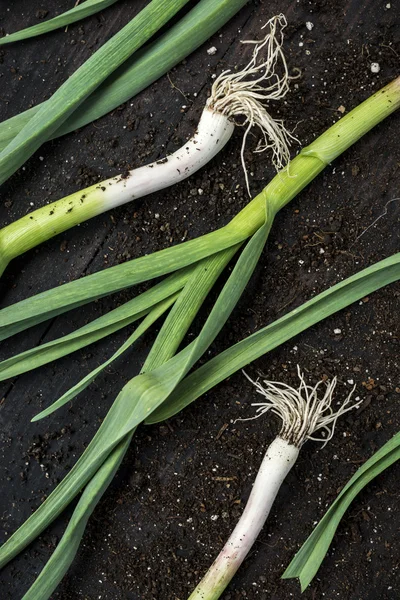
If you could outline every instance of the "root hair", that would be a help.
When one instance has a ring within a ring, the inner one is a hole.
[[[269,33],[261,40],[244,40],[242,44],[253,44],[254,48],[251,60],[240,72],[233,73],[229,70],[223,72],[214,82],[207,104],[210,108],[232,118],[244,116],[245,120],[242,125],[246,128],[244,133],[241,151],[241,160],[245,176],[247,189],[250,196],[249,179],[244,157],[245,149],[248,135],[252,127],[256,126],[262,131],[262,137],[257,146],[255,152],[263,152],[270,148],[273,154],[272,161],[277,171],[283,169],[288,163],[290,159],[289,147],[292,140],[299,141],[285,128],[282,120],[273,118],[264,106],[270,101],[283,99],[289,89],[289,81],[295,77],[290,77],[282,48],[283,40],[283,31],[287,24],[286,18],[282,13],[270,19],[262,28],[269,27]],[[282,75],[277,73],[278,65]]]
[[[315,386],[311,386],[306,383],[303,374],[297,365],[298,374],[300,381],[299,389],[295,389],[285,383],[265,380],[262,384],[258,381],[254,381],[245,373],[246,377],[255,385],[257,392],[266,398],[266,402],[251,404],[257,407],[256,416],[244,420],[250,420],[261,416],[270,411],[282,419],[282,427],[279,435],[288,442],[300,447],[308,440],[322,442],[324,447],[334,434],[335,427],[339,417],[351,410],[359,407],[362,400],[350,404],[356,385],[336,410],[332,408],[333,395],[337,382],[336,376],[329,383],[322,380],[318,381]],[[319,391],[321,386],[326,386],[323,396],[319,399]],[[325,436],[316,436],[317,431],[325,431]]]

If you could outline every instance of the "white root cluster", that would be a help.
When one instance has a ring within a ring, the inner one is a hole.
[[[223,72],[214,82],[207,105],[214,110],[232,118],[244,115],[245,119],[243,124],[246,128],[243,138],[241,153],[241,158],[246,180],[247,188],[250,196],[248,176],[244,158],[244,154],[247,137],[252,127],[258,126],[262,133],[262,139],[258,144],[255,152],[262,152],[271,148],[273,155],[273,164],[278,171],[284,168],[290,160],[289,141],[297,139],[285,129],[282,120],[275,120],[268,112],[265,105],[270,101],[283,99],[289,89],[289,82],[293,77],[289,76],[286,60],[282,50],[283,38],[283,31],[287,24],[284,14],[279,14],[268,21],[263,28],[269,27],[269,33],[261,40],[246,40],[241,43],[255,45],[250,62],[239,72],[233,73],[229,70]]]
[[[297,367],[300,383],[299,388],[295,389],[283,382],[266,381],[262,384],[247,377],[255,386],[258,392],[266,398],[266,402],[251,404],[257,407],[257,415],[251,418],[257,418],[270,411],[281,418],[282,426],[279,436],[299,448],[308,440],[321,442],[325,445],[333,436],[336,423],[339,417],[351,410],[359,407],[362,400],[349,404],[354,392],[355,386],[336,411],[332,407],[333,396],[337,381],[336,376],[329,383],[321,380],[313,387],[306,383],[298,365]],[[320,386],[325,386],[323,397],[319,397]],[[324,431],[325,435],[321,437],[314,436],[317,431]]]

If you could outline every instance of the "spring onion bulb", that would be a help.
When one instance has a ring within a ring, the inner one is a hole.
[[[282,422],[280,433],[267,449],[251,493],[243,513],[233,532],[220,553],[204,577],[190,596],[189,600],[217,600],[225,589],[244,560],[264,525],[282,483],[296,461],[301,447],[308,440],[321,442],[325,445],[333,436],[336,423],[340,416],[360,405],[361,401],[350,404],[355,387],[341,404],[337,410],[332,410],[332,400],[337,381],[335,376],[329,384],[321,380],[313,387],[307,384],[298,366],[300,384],[297,390],[284,383],[265,381],[263,386],[260,382],[253,382],[258,392],[265,397],[265,402],[255,404],[258,408],[256,418],[270,412],[278,416]],[[318,392],[321,385],[327,386],[320,400]],[[317,436],[318,430],[325,433]]]
[[[0,231],[0,274],[11,259],[73,226],[116,207],[170,186],[186,178],[207,164],[225,145],[231,137],[235,128],[234,117],[244,117],[245,132],[242,150],[242,162],[246,138],[251,127],[258,126],[262,132],[262,141],[257,148],[257,153],[272,147],[273,161],[277,169],[283,167],[290,158],[288,146],[291,135],[285,130],[281,121],[274,121],[265,108],[266,101],[282,99],[288,91],[290,78],[282,50],[283,35],[282,31],[286,25],[286,19],[282,14],[268,20],[269,32],[260,42],[248,41],[255,46],[251,60],[243,70],[233,74],[226,71],[219,76],[213,84],[210,97],[202,113],[196,132],[179,150],[163,159],[111,178],[70,195],[28,214]],[[277,68],[283,73],[278,75]]]

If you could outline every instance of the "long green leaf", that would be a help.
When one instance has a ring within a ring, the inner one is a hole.
[[[80,393],[90,385],[101,372],[135,343],[160,316],[176,301],[178,294],[174,294],[153,307],[147,316],[131,335],[110,358],[92,371],[48,407],[33,417],[32,422],[37,421],[47,416],[76,397]]]
[[[308,538],[283,574],[281,578],[299,578],[301,585],[301,590],[304,591],[316,574],[328,550],[341,519],[355,497],[368,483],[400,458],[400,431],[382,447],[368,460],[357,471],[347,484]]]
[[[115,266],[39,294],[15,304],[0,311],[0,340],[5,339],[19,331],[57,315],[109,294],[175,271],[241,242],[247,238],[252,229],[239,228],[235,229],[227,226],[221,229],[196,239],[135,259],[123,264]]]
[[[41,108],[0,154],[0,185],[18,169],[60,126],[89,95],[119,66],[142,45],[185,5],[188,0],[152,0],[149,4],[133,19],[98,50],[79,68],[66,81]]]
[[[163,364],[170,356],[173,348],[173,354],[177,349],[183,336],[216,280],[238,248],[234,247],[220,253],[219,261],[214,264],[215,268],[204,270],[204,264],[201,263],[190,278],[181,292],[171,296],[153,308],[149,315],[131,336],[121,346],[111,357],[95,369],[48,407],[35,416],[31,421],[36,421],[47,416],[74,398],[85,389],[102,371],[127,350],[158,317],[174,303],[172,308],[148,356],[142,372],[147,372],[147,364]]]
[[[149,372],[138,375],[126,384],[114,402],[98,431],[81,457],[64,479],[46,500],[0,549],[0,567],[5,564],[41,533],[63,510],[77,494],[81,488],[87,484],[109,455],[113,448],[166,399],[174,388],[213,341],[223,326],[237,302],[254,269],[266,240],[270,227],[270,219],[262,226],[246,245],[198,337],[188,346],[178,354],[159,367]],[[206,271],[215,267],[221,261],[218,255],[212,257],[203,268]]]
[[[400,252],[367,268],[330,288],[271,324],[232,346],[203,365],[183,380],[162,406],[148,417],[146,422],[150,424],[166,419],[174,415],[207,391],[243,367],[320,321],[378,289],[400,279]]]
[[[118,0],[87,0],[82,3],[69,10],[55,17],[44,22],[24,29],[8,35],[0,39],[0,45],[3,45],[33,37],[46,33],[73,23],[78,21],[98,12],[116,2]]]
[[[200,0],[196,6],[157,40],[139,51],[126,61],[95,90],[80,106],[78,111],[73,112],[59,128],[51,134],[50,139],[58,137],[92,122],[135,96],[185,58],[209,38],[246,4],[249,0]],[[4,149],[21,130],[46,103],[43,103],[0,123],[0,150]]]
[[[55,550],[36,580],[21,600],[48,600],[66,573],[76,554],[90,516],[114,477],[130,444],[134,431],[131,435],[126,437],[110,454],[84,489],[67,527]]]
[[[26,372],[53,361],[101,339],[136,321],[147,314],[154,305],[173,294],[184,286],[191,273],[190,268],[179,271],[140,295],[73,332],[65,336],[19,354],[0,363],[0,381]],[[21,329],[15,329],[10,335]]]

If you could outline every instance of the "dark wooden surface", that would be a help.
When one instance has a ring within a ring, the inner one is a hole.
[[[0,225],[96,180],[155,159],[174,149],[193,131],[215,72],[245,63],[249,53],[237,40],[258,37],[260,26],[280,10],[288,17],[286,52],[290,67],[300,67],[302,75],[281,107],[271,108],[293,128],[304,146],[339,117],[338,107],[351,108],[398,74],[400,49],[396,2],[364,1],[283,2],[250,2],[232,21],[186,61],[131,102],[86,128],[43,146],[0,191]],[[62,599],[184,599],[217,552],[238,516],[237,500],[245,501],[265,444],[277,430],[276,424],[257,421],[231,427],[219,438],[220,427],[237,417],[237,404],[253,394],[250,388],[239,374],[169,424],[141,430],[115,482],[94,515],[73,567],[53,598]],[[284,486],[270,523],[225,598],[301,598],[296,582],[281,582],[279,576],[324,510],[360,463],[400,428],[398,341],[399,286],[394,285],[336,316],[258,361],[256,366],[271,376],[292,377],[298,360],[311,376],[338,374],[342,393],[352,378],[369,401],[358,419],[344,420],[333,443],[320,452],[310,443]],[[399,195],[399,115],[393,116],[346,153],[278,216],[267,250],[248,289],[212,353],[241,338],[348,275],[399,250],[399,204],[394,200],[376,226],[357,238],[385,209],[386,203]],[[139,370],[154,335],[149,334],[70,406],[43,421],[31,425],[30,418],[112,353],[130,332],[124,331],[90,348],[0,386],[0,475],[3,489],[0,500],[1,540],[15,530],[66,473],[86,446],[120,387]],[[180,185],[104,215],[59,236],[12,263],[0,283],[2,307],[40,291],[221,226],[247,202],[239,160],[240,130],[226,149],[207,169]],[[395,465],[356,500],[335,538],[334,547],[304,598],[367,600],[399,598],[398,480],[399,466]],[[47,98],[87,57],[147,3],[122,0],[99,15],[55,33],[0,49],[0,118],[6,118]],[[0,598],[20,599],[51,552],[66,523],[66,514],[36,543],[2,572]],[[66,333],[135,294],[128,291],[29,330],[2,344],[2,358]],[[72,1],[0,0],[0,27],[9,32],[38,21],[38,10],[47,9],[49,17],[71,7]],[[253,192],[259,191],[274,173],[268,157],[248,154]],[[229,488],[215,482],[215,473],[233,478]],[[371,74],[370,62],[380,62],[380,74]],[[209,57],[206,49],[215,44],[218,53]],[[332,332],[337,326],[345,333],[339,340]],[[364,384],[371,377],[376,383],[371,391]],[[311,32],[306,29],[307,20],[315,24]]]

